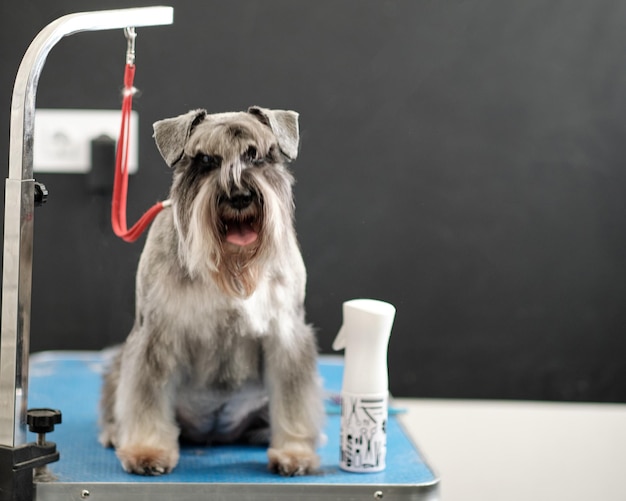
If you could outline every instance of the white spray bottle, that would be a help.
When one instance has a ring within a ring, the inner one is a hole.
[[[355,299],[343,303],[343,324],[333,344],[333,350],[345,349],[345,361],[343,382],[341,396],[341,450],[340,467],[344,470],[354,472],[377,472],[385,469],[386,447],[386,428],[388,416],[388,388],[387,347],[396,310],[394,306],[385,302],[369,299]]]

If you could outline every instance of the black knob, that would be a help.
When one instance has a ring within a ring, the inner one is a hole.
[[[48,191],[45,185],[42,183],[35,181],[34,186],[34,206],[41,206],[47,202],[48,196]]]
[[[62,421],[62,416],[59,410],[43,408],[39,409],[29,409],[27,412],[27,422],[29,429],[31,432],[40,434],[52,432],[54,429],[55,424],[60,424]]]

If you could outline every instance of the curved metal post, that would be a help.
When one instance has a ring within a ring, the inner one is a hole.
[[[9,158],[9,176],[6,183],[4,252],[2,299],[2,316],[0,344],[0,445],[14,447],[25,442],[25,413],[27,402],[27,394],[32,268],[34,190],[33,169],[33,140],[36,92],[38,82],[46,57],[52,48],[61,38],[79,32],[171,24],[173,20],[173,7],[159,6],[71,14],[60,18],[45,27],[35,38],[24,55],[17,74],[12,98]]]

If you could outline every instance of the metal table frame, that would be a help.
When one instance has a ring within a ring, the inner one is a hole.
[[[45,195],[42,186],[33,179],[33,154],[35,107],[37,86],[46,58],[50,51],[63,37],[79,32],[169,24],[173,23],[173,8],[164,6],[77,13],[64,16],[52,22],[41,31],[30,44],[19,67],[12,96],[10,127],[9,172],[5,188],[5,212],[2,296],[2,315],[0,341],[0,501],[30,501],[33,497],[32,470],[58,459],[55,444],[42,439],[30,444],[26,443],[26,412],[28,404],[28,383],[34,214],[35,201]]]
[[[2,289],[2,318],[0,344],[0,444],[11,447],[23,444],[25,439],[25,414],[27,403],[27,393],[32,275],[32,261],[35,184],[33,177],[33,152],[35,105],[38,81],[48,53],[63,37],[80,32],[132,27],[171,24],[173,20],[173,7],[152,7],[78,13],[63,16],[45,27],[30,44],[19,67],[13,91],[11,110],[9,163],[9,176],[6,181],[3,282]]]

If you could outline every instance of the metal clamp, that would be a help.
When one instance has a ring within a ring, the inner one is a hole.
[[[134,65],[135,61],[135,50],[136,40],[137,34],[134,27],[125,27],[124,30],[124,34],[127,40],[126,63],[128,65]]]

